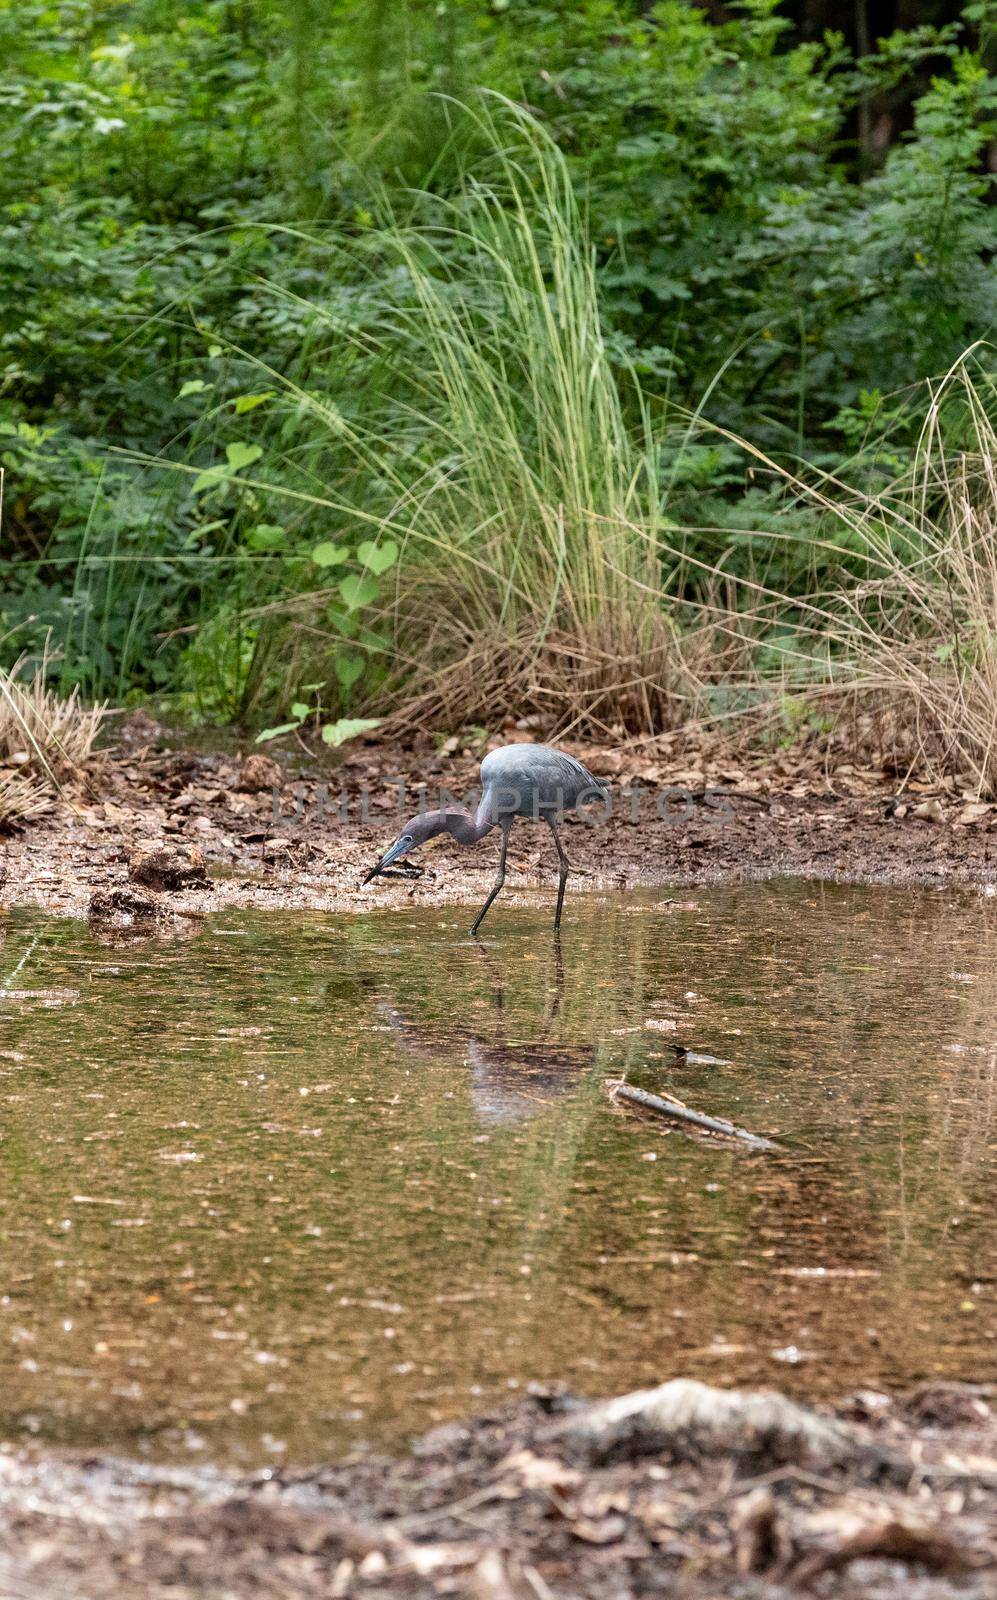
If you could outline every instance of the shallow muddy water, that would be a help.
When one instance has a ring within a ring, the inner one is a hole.
[[[545,910],[500,902],[479,946],[466,937],[467,909],[402,910],[357,917],[231,912],[191,926],[181,941],[102,945],[81,924],[21,911],[8,917],[0,966],[0,1435],[241,1464],[325,1457],[357,1444],[395,1444],[442,1419],[485,1407],[535,1380],[608,1393],[682,1373],[718,1382],[774,1383],[811,1396],[940,1376],[978,1380],[997,1377],[997,965],[994,902],[972,895],[787,883],[569,899],[559,961]],[[610,1107],[602,1084],[625,1070],[632,1081],[781,1140],[776,1155],[699,1142]]]

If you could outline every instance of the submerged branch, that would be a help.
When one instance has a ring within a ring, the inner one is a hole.
[[[757,1151],[775,1151],[780,1147],[773,1141],[745,1130],[725,1119],[715,1118],[696,1111],[676,1100],[663,1098],[618,1079],[607,1079],[605,1086],[611,1100],[615,1103],[621,1099],[658,1114],[728,1138],[733,1138]]]

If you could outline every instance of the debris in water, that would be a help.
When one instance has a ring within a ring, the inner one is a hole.
[[[46,1008],[75,1004],[80,998],[80,990],[70,988],[47,988],[29,989],[7,988],[0,987],[0,1001],[11,1002],[34,1002]]]
[[[623,1099],[645,1109],[708,1132],[735,1139],[758,1151],[773,1151],[779,1148],[773,1141],[738,1127],[725,1119],[718,1119],[693,1110],[680,1101],[655,1095],[618,1079],[606,1079],[605,1086],[612,1102]]]
[[[720,1058],[708,1053],[695,1051],[679,1043],[673,1043],[669,1047],[683,1065],[703,1065],[728,1066],[733,1064],[729,1058]]]

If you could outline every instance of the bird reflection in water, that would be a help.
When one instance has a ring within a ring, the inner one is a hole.
[[[479,1122],[490,1126],[515,1124],[538,1114],[551,1104],[573,1091],[596,1060],[596,1045],[570,1046],[553,1040],[564,994],[564,971],[559,938],[555,939],[552,955],[552,981],[536,1039],[510,1038],[506,1012],[506,982],[484,945],[476,947],[488,977],[491,1015],[488,1026],[473,1028],[461,1023],[445,1031],[424,1023],[383,994],[376,1001],[378,1013],[391,1028],[402,1050],[424,1059],[442,1060],[459,1053],[471,1070],[471,1096]]]

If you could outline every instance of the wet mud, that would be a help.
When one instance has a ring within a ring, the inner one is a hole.
[[[82,784],[68,787],[63,803],[24,832],[0,841],[0,904],[32,904],[67,914],[85,914],[93,895],[126,886],[131,859],[176,842],[203,853],[212,882],[181,884],[164,911],[202,912],[228,906],[363,910],[386,905],[480,904],[495,878],[497,840],[465,850],[446,837],[418,857],[427,870],[417,882],[377,880],[361,891],[364,874],[410,813],[437,803],[441,788],[459,799],[475,785],[481,750],[362,746],[335,764],[300,758],[174,747],[171,738],[139,715],[121,729],[119,742]],[[795,875],[839,881],[973,886],[991,891],[997,881],[997,809],[952,784],[942,788],[906,780],[889,771],[839,765],[830,773],[812,758],[780,754],[740,761],[722,751],[698,754],[574,746],[569,747],[612,787],[612,814],[567,819],[563,835],[575,872],[567,890],[667,883],[692,884]],[[556,888],[556,861],[548,830],[518,823],[512,834],[506,894],[544,902]]]

